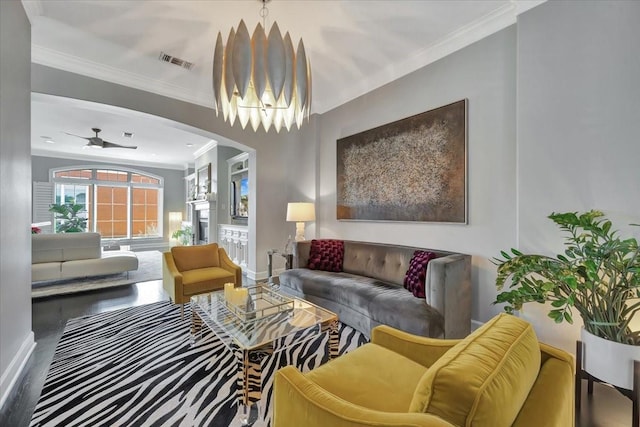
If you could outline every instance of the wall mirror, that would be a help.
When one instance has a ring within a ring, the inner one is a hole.
[[[205,166],[198,169],[197,176],[197,199],[205,199],[207,194],[211,192],[211,162]]]

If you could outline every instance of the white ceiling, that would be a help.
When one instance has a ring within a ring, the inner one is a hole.
[[[226,39],[230,29],[244,19],[251,32],[261,19],[259,15],[261,4],[259,0],[145,0],[22,0],[32,25],[32,61],[37,63],[212,107],[211,69],[213,47],[219,30]],[[517,15],[543,1],[489,0],[462,1],[454,0],[273,0],[268,3],[267,28],[275,19],[283,32],[289,31],[295,44],[302,37],[311,65],[313,81],[312,113],[322,113],[430,63],[515,22]],[[79,103],[64,106],[42,99],[34,102],[32,113],[32,146],[35,153],[72,153],[75,157],[96,156],[114,156],[135,162],[178,167],[193,161],[193,152],[207,143],[208,139],[174,129],[166,133],[152,118],[130,117]],[[112,142],[139,145],[139,150],[82,150],[83,140],[64,135],[62,131],[90,136],[90,127],[103,128],[102,137]],[[161,51],[194,63],[191,71],[158,60]],[[136,132],[134,140],[126,140],[120,136],[124,130]],[[44,143],[42,136],[53,136],[55,144]],[[195,144],[187,150],[186,142]]]

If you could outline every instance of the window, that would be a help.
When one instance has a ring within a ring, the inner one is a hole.
[[[156,189],[136,188],[132,188],[133,204],[132,210],[133,214],[132,229],[132,235],[139,237],[152,237],[158,235],[157,222],[158,224],[158,192]]]
[[[104,238],[128,238],[128,188],[105,185],[96,185],[96,213],[95,230],[101,234]]]
[[[55,172],[54,175],[55,178],[67,178],[88,179],[92,179],[92,171],[87,169],[83,170],[63,170]]]
[[[114,167],[108,168],[56,169],[51,174],[55,187],[55,204],[74,204],[84,206],[79,216],[87,219],[87,231],[98,231],[104,239],[134,239],[162,237],[162,202],[163,182],[162,178],[137,171]]]

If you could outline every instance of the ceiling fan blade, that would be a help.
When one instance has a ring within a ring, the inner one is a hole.
[[[66,132],[62,132],[64,133],[68,135],[69,135],[80,138],[87,140],[89,140],[92,138],[73,134]]]
[[[137,149],[137,146],[127,146],[109,142],[103,140],[102,148],[122,148],[133,149]]]

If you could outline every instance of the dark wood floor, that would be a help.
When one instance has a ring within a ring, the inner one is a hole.
[[[133,285],[72,295],[46,298],[33,301],[32,313],[34,334],[37,345],[11,394],[0,411],[0,426],[13,427],[28,426],[47,374],[57,343],[61,336],[68,319],[133,306],[160,301],[168,299],[162,288],[161,281],[152,281]],[[593,396],[586,396],[586,382],[583,381],[583,402],[578,425],[582,427],[631,427],[631,401],[608,386],[595,383]]]

